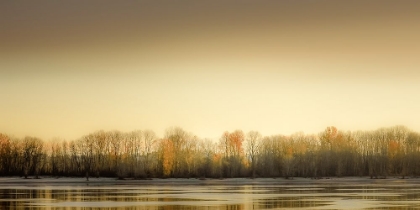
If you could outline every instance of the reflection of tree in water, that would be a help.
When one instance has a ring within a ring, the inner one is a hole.
[[[56,207],[52,206],[51,209],[61,209],[84,210],[96,209],[133,210],[157,209],[168,210],[198,210],[221,209],[231,210],[256,209],[277,209],[286,208],[295,209],[327,206],[339,209],[346,205],[350,205],[353,201],[358,203],[358,207],[385,208],[399,207],[395,209],[403,209],[402,207],[409,209],[419,205],[420,193],[417,189],[419,184],[414,181],[410,183],[386,186],[389,181],[384,183],[373,182],[364,186],[344,185],[340,187],[331,187],[330,183],[318,183],[316,187],[306,185],[290,187],[257,185],[253,186],[248,185],[244,186],[240,185],[233,187],[207,186],[198,186],[186,188],[179,186],[166,186],[160,187],[152,186],[153,190],[143,186],[126,188],[119,186],[104,186],[104,185],[88,187],[84,185],[62,186],[30,186],[23,188],[18,185],[10,185],[10,188],[20,188],[18,189],[5,189],[4,184],[0,190],[0,206],[4,209],[50,209],[51,205],[64,203]],[[112,206],[114,202],[122,206]],[[213,194],[217,197],[207,197]],[[150,201],[150,205],[143,203]],[[36,204],[44,204],[39,206]]]
[[[323,206],[327,204],[328,203],[324,201],[306,200],[302,200],[301,201],[299,197],[298,198],[278,199],[267,199],[258,201],[258,209],[264,209],[285,208],[295,208],[314,207]]]

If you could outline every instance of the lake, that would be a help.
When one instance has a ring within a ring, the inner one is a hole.
[[[279,179],[231,179],[217,180],[179,179],[132,180],[120,181],[104,178],[96,179],[92,178],[89,183],[80,178],[70,179],[66,178],[58,179],[49,178],[37,180],[28,180],[17,178],[0,178],[0,209],[70,209],[75,210],[100,209],[137,210],[150,209],[195,209],[199,210],[210,209],[344,209],[413,209],[420,208],[420,179],[404,179],[393,178],[378,180],[373,180],[366,178],[343,178],[315,180],[300,178],[291,180]]]

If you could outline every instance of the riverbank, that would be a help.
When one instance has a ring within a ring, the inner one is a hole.
[[[132,185],[265,185],[312,184],[335,184],[346,185],[359,184],[392,183],[399,184],[406,183],[420,184],[420,178],[408,178],[402,179],[398,177],[389,177],[385,179],[371,179],[368,177],[343,177],[323,178],[319,179],[303,178],[298,177],[293,179],[277,178],[257,178],[253,179],[249,178],[237,178],[215,179],[202,179],[192,178],[188,179],[184,178],[171,178],[163,179],[159,178],[149,179],[130,179],[120,180],[116,178],[109,178],[105,177],[95,178],[90,178],[88,182],[84,177],[41,177],[39,179],[31,178],[25,179],[21,177],[0,177],[0,185],[17,184],[45,184],[50,185],[59,184],[99,184]]]

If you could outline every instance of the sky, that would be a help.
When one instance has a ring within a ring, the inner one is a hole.
[[[309,0],[305,1],[287,0],[224,0],[198,1],[192,0],[84,1],[80,0],[64,1],[47,0],[39,1],[7,0],[0,3],[0,132],[16,137],[35,136],[45,139],[62,138],[71,140],[101,129],[127,131],[152,129],[162,138],[167,127],[178,126],[202,138],[218,139],[224,131],[240,129],[247,132],[253,129],[267,136],[278,134],[288,135],[297,132],[317,134],[330,125],[342,130],[369,130],[396,125],[403,125],[420,132],[420,92],[420,1],[366,0],[339,1],[333,0]]]

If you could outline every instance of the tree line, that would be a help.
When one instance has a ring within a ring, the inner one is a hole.
[[[0,176],[21,176],[27,178],[32,175],[37,179],[40,175],[57,176],[84,176],[88,181],[90,177],[110,177],[142,179],[149,178],[166,178],[170,177],[183,178],[277,177],[309,177],[313,178],[351,176],[369,176],[373,178],[384,178],[388,176],[413,177],[420,175],[420,134],[402,126],[397,126],[369,131],[341,131],[332,126],[316,135],[297,133],[287,136],[283,135],[263,136],[257,131],[244,132],[240,130],[223,133],[218,141],[200,138],[178,127],[167,129],[163,138],[158,138],[152,130],[126,132],[114,131],[97,131],[72,141],[60,140],[43,141],[37,137],[13,138],[0,133]]]

